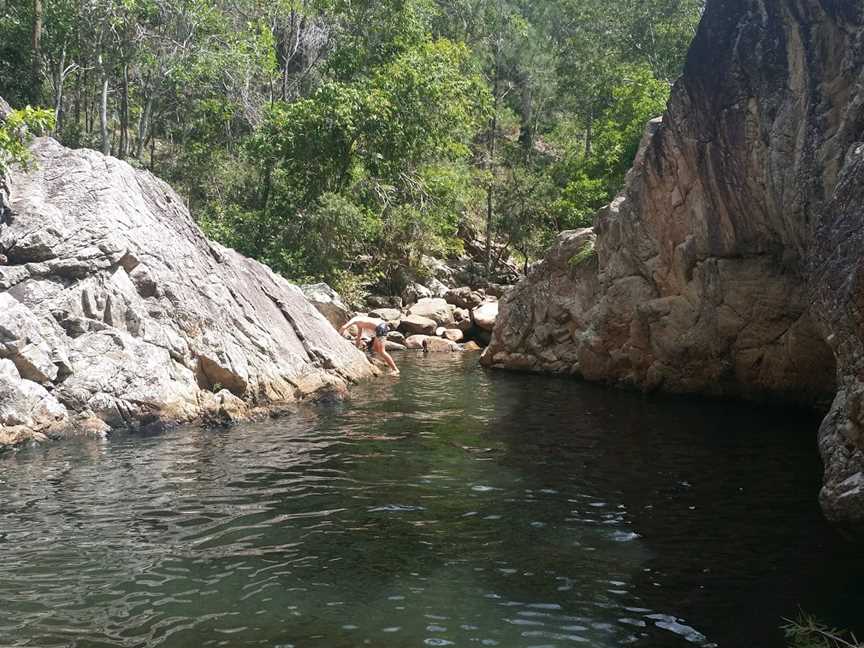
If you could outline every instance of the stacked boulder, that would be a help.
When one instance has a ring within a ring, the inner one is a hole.
[[[440,298],[433,295],[429,289],[419,284],[410,284],[401,297],[370,297],[366,304],[372,307],[368,312],[369,316],[386,321],[391,329],[387,342],[387,350],[420,350],[436,352],[479,351],[488,344],[497,319],[498,307],[498,298],[481,290],[474,290],[468,287],[442,290]],[[329,307],[330,299],[318,305],[322,310]],[[345,336],[350,337],[353,331],[349,330]]]
[[[410,349],[421,349],[433,352],[450,352],[462,350],[478,350],[489,343],[497,314],[497,298],[467,287],[445,290],[442,297],[423,297],[406,307],[398,322],[391,314],[387,318],[380,310],[371,313],[388,321],[402,334],[406,336],[405,346]]]

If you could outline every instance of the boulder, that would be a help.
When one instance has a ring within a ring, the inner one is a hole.
[[[472,315],[475,325],[482,330],[489,332],[493,331],[497,320],[499,309],[499,305],[497,301],[495,302],[486,302],[472,311]]]
[[[451,283],[455,270],[446,261],[433,257],[423,255],[421,258],[421,264],[425,269],[425,273],[432,278],[425,283],[434,291],[433,282],[440,284],[443,282]]]
[[[512,288],[512,285],[505,285],[493,283],[488,283],[485,287],[485,291],[486,295],[498,298],[502,298],[507,295]]]
[[[424,298],[409,308],[409,314],[426,318],[433,320],[440,326],[449,326],[455,323],[454,318],[455,307],[449,304],[443,298]]]
[[[387,340],[399,344],[404,344],[406,339],[404,334],[398,331],[390,331],[387,335]]]
[[[468,310],[469,311],[481,305],[484,301],[484,296],[468,287],[450,289],[445,293],[444,298],[448,303],[453,305],[460,309]]]
[[[412,350],[420,350],[425,349],[426,343],[430,336],[424,335],[412,335],[406,339],[405,345],[407,349]]]
[[[0,358],[8,358],[14,363],[22,378],[40,383],[49,383],[57,378],[61,365],[65,370],[68,366],[68,361],[63,353],[55,355],[46,337],[52,339],[56,334],[47,323],[40,322],[31,311],[8,293],[0,293]]]
[[[388,340],[385,344],[385,348],[388,352],[393,351],[403,351],[407,350],[407,346],[405,345],[394,342]]]
[[[425,350],[432,353],[443,353],[458,352],[461,350],[458,344],[446,339],[434,337],[431,337],[426,340],[425,346]]]
[[[230,418],[247,410],[273,407],[371,375],[374,371],[365,356],[345,341],[299,289],[264,266],[207,240],[191,218],[181,198],[164,182],[121,161],[90,150],[68,150],[47,137],[32,142],[33,166],[11,170],[3,200],[15,218],[0,218],[0,249],[9,264],[0,268],[0,360],[3,364],[1,435],[18,440],[62,428],[73,431],[85,420],[87,429],[148,425],[156,421],[182,422],[199,420],[219,405],[212,392],[224,388],[247,407],[225,398],[224,414]],[[338,297],[322,285],[328,303],[336,303]]]
[[[338,293],[325,283],[306,285],[301,288],[304,294],[311,304],[337,329],[344,325],[353,315],[352,311],[342,300]]]
[[[414,335],[434,335],[437,325],[436,321],[422,316],[412,314],[402,318],[398,330],[407,336]]]
[[[398,323],[402,316],[402,311],[398,309],[388,308],[380,308],[369,312],[369,316],[389,322],[396,322]]]
[[[454,311],[454,321],[455,323],[453,327],[458,329],[464,333],[468,333],[473,326],[473,324],[470,311],[466,309],[456,308]]]
[[[462,342],[464,338],[464,334],[461,330],[457,329],[447,329],[442,333],[441,337],[456,343]]]
[[[68,410],[41,385],[21,377],[15,365],[9,359],[1,359],[0,364],[0,446],[15,443],[20,443],[31,439],[42,440],[46,435],[60,430],[68,421]]]
[[[406,306],[417,303],[420,299],[430,298],[433,296],[432,291],[420,284],[415,282],[412,282],[407,285],[402,294],[401,298],[403,302],[403,306]]]
[[[484,350],[478,343],[472,340],[462,345],[462,350],[466,352],[476,352]]]
[[[219,402],[219,417],[224,420],[234,423],[247,419],[250,413],[248,405],[242,400],[226,389],[224,389],[215,395]]]
[[[366,297],[365,301],[369,309],[390,308],[402,310],[403,305],[403,301],[401,296],[373,296]]]
[[[449,287],[437,279],[433,278],[427,281],[427,285],[431,293],[432,297],[443,298],[449,290]]]

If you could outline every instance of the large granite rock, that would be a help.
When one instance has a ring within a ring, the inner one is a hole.
[[[435,321],[438,326],[447,326],[452,325],[455,321],[454,317],[455,307],[442,298],[422,298],[408,310],[409,315],[423,317]]]
[[[129,426],[165,421],[191,421],[225,412],[230,414],[283,404],[325,388],[339,388],[374,371],[363,355],[339,336],[330,323],[307,301],[301,290],[256,262],[207,240],[194,224],[179,197],[165,183],[118,160],[88,150],[72,151],[47,138],[33,143],[34,171],[13,170],[8,180],[8,194],[0,208],[0,250],[9,263],[0,267],[0,443],[61,431],[66,421],[88,419],[82,427]]]
[[[353,317],[353,311],[344,303],[339,294],[326,283],[320,283],[302,286],[301,289],[308,300],[336,329],[339,329]]]
[[[864,524],[864,329],[864,274],[860,261],[864,253],[864,9],[860,3],[799,0],[709,1],[681,80],[675,85],[665,118],[651,123],[623,194],[598,215],[593,231],[566,232],[545,260],[503,300],[492,343],[482,358],[488,366],[562,373],[645,389],[774,399],[820,405],[834,402],[819,435],[826,470],[821,503],[832,520]]]
[[[477,326],[485,331],[489,332],[493,331],[496,323],[499,311],[499,303],[496,301],[490,301],[483,304],[471,312],[474,322]]]
[[[0,364],[0,445],[16,444],[22,441],[33,438],[42,439],[47,434],[65,427],[68,423],[68,412],[43,386],[22,378],[15,365],[9,359],[1,359]]]
[[[416,335],[434,335],[438,325],[436,321],[432,319],[418,315],[407,315],[401,319],[399,326],[399,331],[407,336]]]

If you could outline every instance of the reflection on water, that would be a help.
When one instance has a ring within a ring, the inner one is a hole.
[[[856,625],[864,598],[864,560],[824,525],[815,504],[819,473],[812,420],[736,405],[676,400],[653,400],[565,380],[483,372],[474,356],[405,356],[403,377],[361,384],[347,403],[304,407],[288,419],[226,430],[182,429],[154,436],[119,435],[107,441],[72,441],[0,456],[0,646],[323,646],[502,646],[781,646],[778,624],[802,606],[839,624]]]

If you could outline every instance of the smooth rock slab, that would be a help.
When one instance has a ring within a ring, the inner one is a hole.
[[[21,439],[21,424],[34,433],[94,416],[112,427],[136,427],[158,421],[191,421],[210,416],[221,407],[211,392],[224,388],[246,407],[222,397],[221,409],[227,418],[268,407],[276,408],[319,390],[340,389],[350,382],[374,374],[372,366],[305,297],[302,291],[261,264],[207,240],[188,214],[180,197],[164,182],[121,161],[89,150],[72,151],[44,137],[32,145],[34,164],[31,170],[14,169],[9,178],[8,215],[0,220],[0,252],[8,258],[0,277],[1,357],[5,357],[2,434]],[[26,377],[46,382],[47,391]]]

